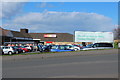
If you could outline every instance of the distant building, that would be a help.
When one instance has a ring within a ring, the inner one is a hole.
[[[4,44],[4,42],[11,42],[11,41],[13,37],[13,35],[11,31],[7,30],[4,29],[0,27],[0,40],[1,38],[0,42],[1,40],[0,45]]]
[[[0,29],[1,35],[0,33],[1,40],[0,45],[14,44],[36,44],[40,41],[38,40],[33,40],[33,38],[29,35],[27,31],[26,30],[28,29],[23,29],[19,31],[21,32],[8,30],[1,28]]]

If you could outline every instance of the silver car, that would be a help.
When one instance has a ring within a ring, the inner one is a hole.
[[[82,50],[86,50],[99,49],[109,49],[113,48],[113,47],[112,43],[95,43],[93,44],[87,45],[87,46],[82,49]]]

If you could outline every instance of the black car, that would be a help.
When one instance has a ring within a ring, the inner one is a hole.
[[[38,47],[40,52],[50,52],[52,47],[52,45],[39,45]]]
[[[43,49],[43,45],[38,45],[38,51],[43,52],[44,50]]]

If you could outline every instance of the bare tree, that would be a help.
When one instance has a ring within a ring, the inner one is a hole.
[[[114,32],[114,39],[120,39],[120,27],[119,27],[115,29],[114,28],[113,34]]]

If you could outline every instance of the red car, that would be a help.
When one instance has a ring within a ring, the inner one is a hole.
[[[17,45],[18,49],[22,49],[24,53],[25,52],[29,52],[29,50],[23,46],[18,46]]]

